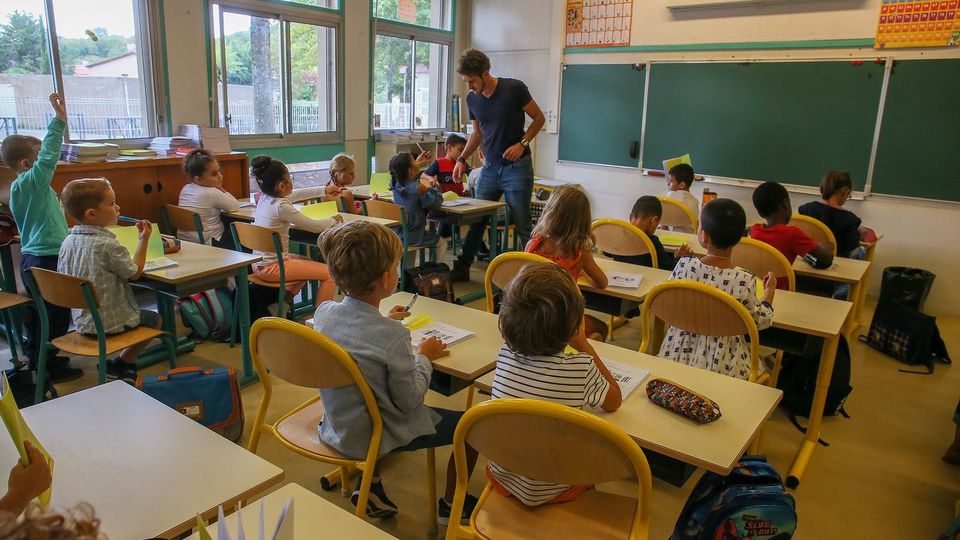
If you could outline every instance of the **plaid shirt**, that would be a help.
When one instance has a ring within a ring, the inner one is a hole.
[[[60,247],[58,272],[87,279],[92,282],[99,305],[99,311],[105,333],[115,333],[140,325],[140,314],[138,305],[128,279],[139,271],[128,250],[119,243],[113,233],[102,227],[89,225],[75,225]],[[95,334],[96,330],[90,310],[72,309],[72,316],[78,332],[82,334]]]

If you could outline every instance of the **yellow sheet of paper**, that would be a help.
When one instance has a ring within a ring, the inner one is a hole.
[[[460,198],[459,194],[453,191],[449,191],[443,193],[442,197],[444,201],[451,201],[456,200]]]
[[[116,236],[119,243],[127,249],[132,257],[134,253],[138,242],[138,231],[136,226],[115,226],[107,228]],[[164,252],[163,243],[159,229],[158,224],[154,223],[152,225],[153,231],[148,241],[146,260],[152,260],[164,257]]]
[[[305,206],[300,209],[301,213],[309,218],[317,220],[331,217],[338,214],[337,204],[336,201],[327,201]]]
[[[663,161],[664,173],[667,174],[671,168],[682,163],[684,163],[692,166],[691,158],[689,153],[678,157],[669,159]]]
[[[686,239],[681,235],[677,235],[666,233],[659,232],[657,235],[663,245],[668,246],[681,246],[686,243]]]
[[[211,536],[207,530],[207,524],[205,520],[204,521],[202,517],[198,512],[197,516],[196,527],[200,540],[212,540]]]
[[[21,458],[25,463],[29,463],[25,448],[24,441],[28,441],[41,452],[49,465],[52,476],[54,467],[54,460],[44,448],[25,422],[17,405],[11,390],[5,372],[2,376],[2,396],[0,396],[0,415]],[[45,508],[49,505],[52,492],[52,487],[38,497],[39,503]]]
[[[370,193],[382,193],[390,191],[389,185],[390,181],[390,177],[389,173],[372,173],[370,180]]]
[[[763,283],[763,280],[759,278],[756,278],[756,282],[757,296],[762,299],[764,296],[765,291]]]
[[[413,331],[428,325],[434,322],[434,320],[432,316],[428,314],[421,314],[409,318],[406,326],[409,330]]]

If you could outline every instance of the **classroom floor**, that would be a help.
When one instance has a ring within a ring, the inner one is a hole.
[[[955,434],[951,418],[960,393],[960,369],[939,365],[931,376],[899,373],[904,366],[854,340],[850,342],[853,364],[853,392],[845,407],[852,418],[826,418],[822,436],[831,446],[817,448],[799,488],[793,492],[799,511],[798,539],[935,539],[952,517],[955,503],[960,497],[960,467],[944,464],[939,458]],[[390,456],[383,466],[384,484],[390,497],[401,509],[399,516],[375,524],[400,539],[427,538],[427,504],[435,513],[436,501],[426,501],[423,471],[427,461],[423,452]],[[263,437],[257,454],[285,469],[286,481],[298,483],[352,512],[351,503],[336,490],[325,493],[320,487],[320,476],[331,468],[287,451],[276,441]],[[682,489],[654,479],[651,539],[668,538],[681,508],[699,476],[698,472]],[[764,452],[783,475],[792,461],[802,435],[777,411],[765,429]],[[179,359],[179,365],[230,364],[240,369],[240,351],[221,344],[204,343]],[[268,421],[312,396],[315,390],[296,387],[277,381]],[[949,350],[960,360],[960,318],[940,317],[939,326]],[[246,421],[245,444],[261,393],[259,383],[242,389]],[[95,362],[79,358],[75,363],[85,369],[85,377],[58,387],[63,394],[95,384]],[[639,345],[640,329],[636,320],[617,330],[611,342],[634,350]],[[446,398],[430,392],[427,404],[452,408],[463,408],[465,393]],[[449,449],[437,450],[439,494],[442,490]],[[474,283],[457,286],[458,294],[479,286],[481,267],[474,265]],[[474,474],[471,491],[478,494],[484,481],[483,474]],[[623,493],[631,488],[624,482],[600,487]],[[150,373],[164,371],[167,365],[158,364],[143,371]],[[480,301],[470,306],[482,310]],[[868,306],[866,320],[872,315]]]

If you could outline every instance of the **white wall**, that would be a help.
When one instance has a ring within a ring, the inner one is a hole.
[[[787,5],[747,8],[712,9],[676,15],[665,9],[670,0],[634,0],[632,45],[644,46],[776,41],[829,40],[873,37],[880,0],[815,0]],[[960,288],[955,277],[960,264],[960,243],[953,237],[960,222],[960,204],[927,202],[872,195],[868,200],[848,202],[849,208],[861,217],[864,223],[884,235],[870,279],[870,295],[877,295],[883,266],[904,265],[923,267],[939,275],[926,305],[927,312],[960,315]],[[489,47],[502,60],[504,51],[520,49],[529,43],[540,43],[549,36],[549,61],[546,89],[533,94],[544,110],[558,110],[560,63],[629,63],[670,59],[722,59],[875,57],[880,54],[872,49],[794,49],[755,51],[694,51],[563,54],[563,14],[553,13],[549,26],[542,15],[526,13],[521,32],[498,32],[496,44],[475,34],[480,30],[492,27],[511,28],[517,24],[511,2],[500,0],[473,0],[473,43],[479,48]],[[535,172],[542,177],[580,182],[589,192],[595,216],[626,216],[636,197],[646,194],[661,194],[666,190],[663,178],[641,176],[637,170],[557,162],[558,135],[549,128],[535,139]],[[756,217],[750,198],[752,187],[707,184],[711,190],[741,203],[752,219]],[[960,57],[960,51],[944,49],[920,49],[905,51],[882,51],[886,55],[898,57]],[[809,195],[791,194],[795,207],[814,198]],[[697,183],[692,192],[699,197],[705,183]],[[494,61],[493,74],[501,67]]]

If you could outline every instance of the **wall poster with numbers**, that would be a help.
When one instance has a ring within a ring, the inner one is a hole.
[[[632,22],[633,0],[567,0],[566,9],[566,47],[583,47],[626,46],[630,44]]]
[[[881,4],[875,40],[875,48],[886,48],[956,46],[960,45],[960,12],[958,12],[958,0],[940,0],[936,1],[920,0],[883,0]]]

